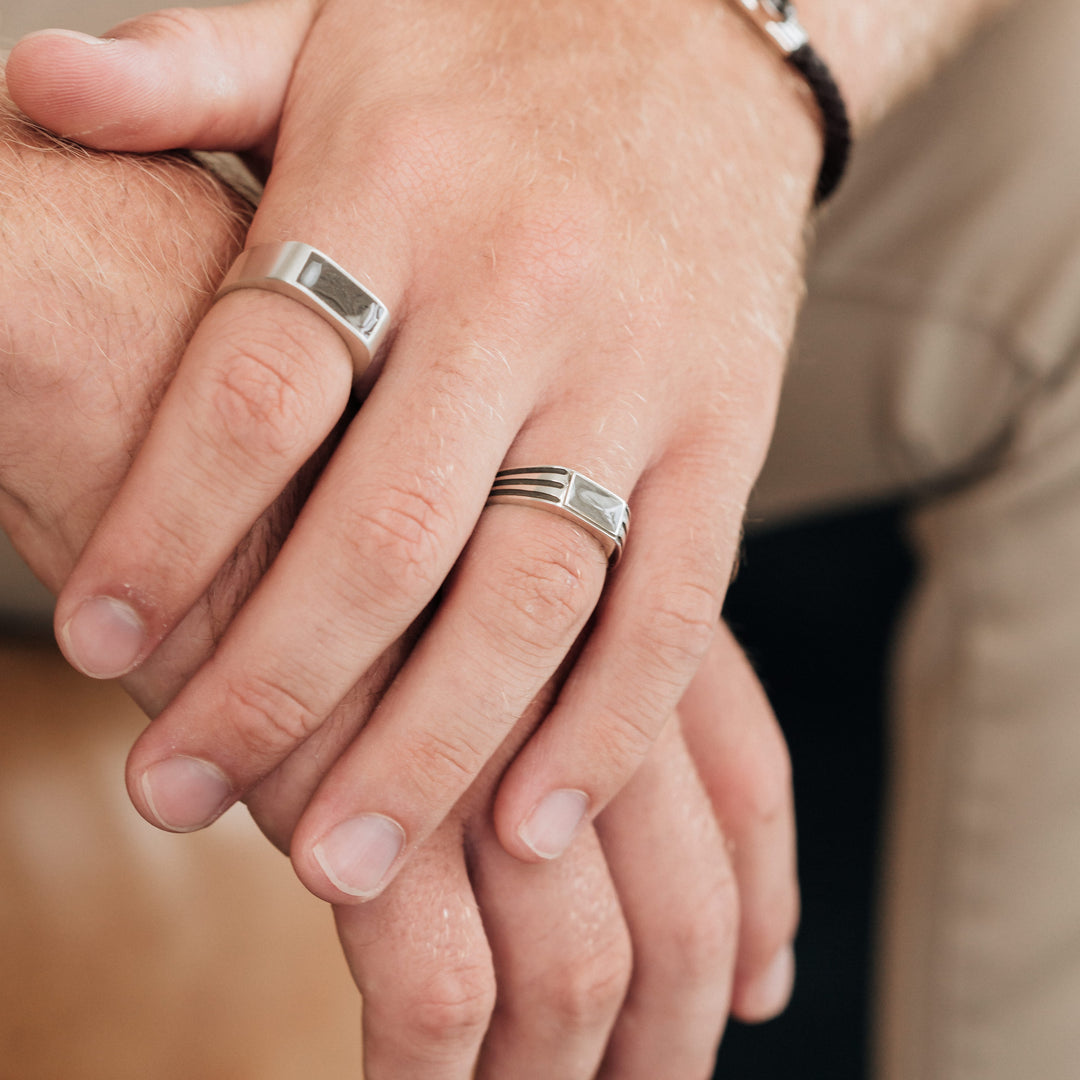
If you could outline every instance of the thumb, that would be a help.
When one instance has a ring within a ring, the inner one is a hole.
[[[159,11],[122,23],[102,39],[67,30],[43,30],[24,37],[10,52],[6,73],[9,92],[16,105],[31,119],[58,134],[96,149],[149,152],[174,148],[244,150],[264,145],[275,133],[291,71],[313,17],[315,0],[257,0],[243,5],[200,10],[182,9]]]

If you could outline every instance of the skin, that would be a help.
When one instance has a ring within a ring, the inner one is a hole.
[[[439,593],[440,602],[394,682],[314,793],[291,846],[298,875],[319,896],[342,903],[377,896],[509,740],[534,698],[580,646],[548,714],[505,771],[494,807],[496,831],[507,852],[528,862],[556,855],[572,841],[574,821],[551,843],[536,842],[534,816],[553,792],[584,793],[582,824],[594,819],[641,764],[712,642],[747,496],[767,443],[800,287],[801,239],[820,143],[799,78],[774,61],[741,21],[713,0],[693,0],[679,21],[662,4],[447,2],[418,4],[277,3],[155,16],[124,27],[104,46],[53,36],[30,38],[11,54],[11,89],[35,117],[90,144],[132,149],[186,143],[273,151],[273,171],[247,243],[301,236],[359,271],[395,314],[393,345],[272,567],[228,628],[221,644],[133,751],[128,788],[144,817],[175,829],[201,826],[264,779],[306,738]],[[63,591],[56,616],[61,643],[76,664],[85,629],[72,622],[87,598],[109,596],[130,605],[144,634],[133,662],[143,663],[203,591],[245,532],[347,411],[352,373],[341,340],[317,317],[274,295],[250,291],[223,298],[202,321],[129,475]],[[550,461],[575,467],[630,498],[635,520],[622,564],[610,573],[598,545],[573,524],[517,506],[480,511],[498,467]],[[327,866],[340,823],[396,821],[403,846],[389,864],[347,877]],[[213,763],[226,781],[211,797],[155,785],[161,763],[176,754]],[[349,25],[362,16],[366,41],[360,70]],[[345,89],[336,73],[363,70]]]
[[[335,913],[347,959],[365,999],[365,1068],[369,1078],[528,1076],[706,1077],[728,1006],[745,1019],[761,1019],[780,1009],[791,988],[789,948],[797,915],[790,788],[786,752],[760,689],[733,641],[722,631],[700,675],[632,781],[559,860],[529,865],[506,854],[494,833],[490,806],[505,758],[493,761],[399,875],[392,890],[364,905],[339,905]],[[0,412],[0,523],[45,583],[58,591],[131,464],[217,278],[239,247],[246,215],[213,180],[184,162],[91,154],[53,140],[19,120],[0,100],[0,238],[8,256],[0,265]],[[263,573],[333,448],[323,447],[255,525],[162,648],[124,683],[152,715],[160,713],[200,666]],[[347,750],[375,698],[389,682],[411,642],[396,643],[320,729],[250,792],[249,806],[266,833],[284,852],[322,774]],[[509,757],[549,702],[541,698],[512,735],[503,753]]]
[[[167,13],[126,25],[105,45],[53,33],[25,41],[12,55],[12,92],[29,115],[94,147],[152,150],[178,144],[244,148],[273,169],[249,243],[301,236],[366,278],[395,314],[395,334],[358,420],[349,408],[351,373],[341,344],[320,321],[275,297],[245,293],[225,299],[201,323],[159,409],[160,379],[115,398],[140,417],[111,457],[96,443],[55,446],[24,473],[26,441],[7,447],[9,526],[57,586],[72,565],[34,530],[48,518],[79,560],[58,606],[58,631],[72,661],[100,676],[140,669],[132,688],[160,715],[132,755],[128,786],[143,815],[168,827],[195,828],[245,796],[312,890],[338,902],[342,937],[368,1004],[370,1075],[524,1075],[536,1060],[559,1061],[561,1074],[704,1075],[733,966],[735,1012],[763,1015],[785,996],[793,910],[783,766],[758,693],[726,636],[712,636],[748,490],[764,453],[799,291],[801,238],[820,144],[807,89],[715,0],[688,0],[676,20],[659,1],[536,4],[483,0],[369,6],[356,0],[266,0],[220,13]],[[837,73],[859,131],[996,5],[978,0],[808,3],[802,17]],[[552,460],[575,466],[632,499],[635,529],[619,572],[608,575],[595,547],[573,527],[515,507],[479,514],[496,468]],[[394,819],[405,843],[384,873],[344,888],[319,857],[340,824]],[[642,868],[683,851],[678,866],[698,866],[722,909],[705,927],[655,898],[658,881],[694,889],[672,871],[638,895]],[[528,824],[547,795],[583,791],[587,809],[560,862],[542,864]],[[702,656],[747,723],[694,724],[696,692],[683,696]],[[139,639],[126,657],[77,615],[97,596],[129,604]],[[8,372],[20,403],[71,387],[69,370],[45,349],[47,375]],[[213,763],[199,784],[155,784],[152,769],[175,758]],[[96,464],[87,486],[65,508],[58,461]],[[695,789],[670,716],[683,699],[682,735],[707,783]],[[522,940],[576,959],[553,973]],[[75,309],[67,299],[40,323],[54,335]],[[734,845],[735,878],[717,829],[719,817]],[[263,572],[285,524],[289,535],[269,574]],[[255,562],[235,579],[238,543]],[[556,673],[561,692],[531,704]],[[377,894],[398,873],[397,903]],[[680,1033],[659,1022],[676,1004]],[[746,918],[730,917],[737,887]],[[225,780],[209,803],[207,776]],[[234,591],[213,591],[231,570]]]
[[[246,149],[269,167],[269,185],[246,242],[304,238],[361,275],[393,312],[392,339],[359,389],[367,394],[275,561],[206,663],[134,750],[127,780],[136,807],[163,828],[199,828],[252,789],[331,716],[338,703],[439,593],[441,598],[399,674],[317,789],[299,823],[291,854],[301,880],[326,900],[355,903],[377,896],[491,760],[500,758],[534,698],[580,644],[559,694],[501,779],[493,814],[505,850],[527,862],[558,855],[636,771],[709,648],[736,548],[744,504],[767,445],[800,290],[802,237],[820,151],[819,121],[806,87],[725,3],[685,0],[677,14],[661,0],[525,3],[515,0],[413,0],[388,6],[360,0],[259,0],[236,8],[158,13],[121,26],[104,42],[46,33],[21,42],[11,57],[12,94],[31,116],[94,147],[147,150],[176,145]],[[347,413],[353,374],[342,342],[320,318],[280,296],[249,290],[227,296],[202,320],[131,472],[81,557],[57,604],[57,635],[70,660],[92,675],[119,675],[145,662],[203,592],[242,536]],[[987,0],[809,3],[802,13],[817,46],[833,63],[859,131],[997,5]],[[481,509],[497,468],[546,463],[570,465],[629,498],[635,516],[623,563],[610,573],[597,544],[571,523],[518,506]],[[569,796],[578,813],[550,816]]]
[[[561,691],[501,779],[493,814],[505,850],[527,862],[558,855],[637,770],[709,648],[737,543],[744,504],[767,445],[800,290],[802,237],[820,151],[819,121],[806,87],[725,3],[640,1],[413,0],[388,6],[360,0],[259,0],[236,8],[158,13],[119,27],[105,43],[48,33],[23,41],[11,56],[11,92],[30,116],[93,147],[148,150],[177,145],[246,149],[271,173],[248,244],[301,237],[361,275],[393,312],[392,341],[361,388],[367,393],[274,563],[204,664],[132,753],[128,781],[136,807],[161,827],[198,828],[255,787],[313,732],[438,594],[442,601],[386,695],[371,703],[357,739],[320,783],[297,827],[292,859],[304,884],[328,901],[361,902],[378,894],[509,741],[536,695],[581,643]],[[131,472],[82,555],[57,604],[57,635],[70,660],[92,675],[117,675],[145,663],[204,591],[252,523],[348,412],[352,374],[342,341],[316,316],[282,297],[250,290],[224,297],[202,320]],[[832,62],[859,131],[995,7],[989,0],[808,3],[801,12],[817,47]],[[609,573],[597,545],[572,524],[519,506],[481,509],[497,468],[544,463],[569,464],[630,499],[635,517],[623,563]],[[574,792],[580,811],[552,825],[547,809]]]

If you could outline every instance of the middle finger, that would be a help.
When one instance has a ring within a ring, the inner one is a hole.
[[[517,400],[508,401],[497,371],[488,387],[468,343],[448,346],[429,319],[430,331],[401,332],[394,353],[358,417],[353,421],[271,568],[232,624],[217,652],[137,745],[129,764],[129,784],[137,806],[151,822],[172,829],[201,828],[278,764],[299,743],[316,729],[361,675],[432,599],[479,515],[490,481],[525,410],[528,390],[516,382]],[[477,400],[502,399],[487,423],[480,426],[461,400],[467,389]],[[184,787],[184,770],[190,767],[218,778],[217,791],[209,783],[201,800]]]

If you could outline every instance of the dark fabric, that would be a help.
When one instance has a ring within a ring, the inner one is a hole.
[[[716,1080],[861,1080],[868,1078],[869,1012],[875,876],[878,860],[887,656],[895,619],[911,575],[910,559],[901,537],[898,507],[886,507],[820,519],[760,535],[747,541],[742,567],[726,604],[725,615],[753,661],[785,731],[793,758],[804,918],[797,943],[798,974],[792,1005],[781,1018],[756,1028],[731,1023],[719,1054]]]

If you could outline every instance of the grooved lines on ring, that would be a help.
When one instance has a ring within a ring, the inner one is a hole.
[[[223,281],[215,297],[215,301],[230,292],[245,288],[259,288],[290,297],[324,318],[339,333],[349,350],[357,377],[363,374],[383,339],[389,324],[389,314],[385,305],[328,256],[307,244],[295,241],[257,245],[240,255]]]
[[[630,512],[626,501],[581,473],[565,467],[543,466],[543,467],[506,469],[497,473],[487,503],[491,505],[500,503],[526,505],[546,510],[573,521],[592,535],[600,542],[612,565],[616,563],[621,555],[629,526]]]

